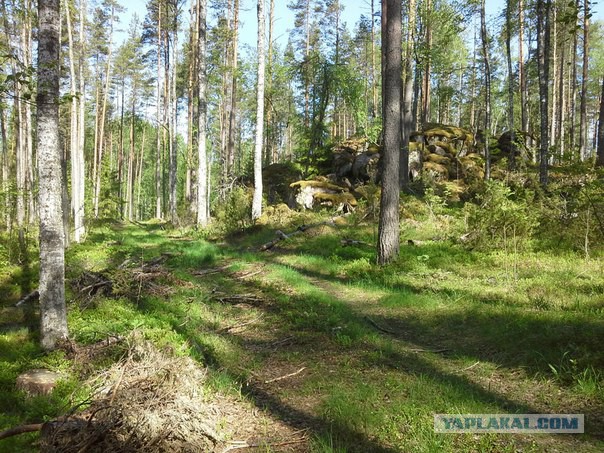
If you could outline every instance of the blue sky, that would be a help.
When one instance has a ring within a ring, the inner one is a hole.
[[[241,19],[242,25],[240,29],[242,43],[252,47],[256,46],[256,0],[241,0]],[[275,0],[275,32],[277,40],[283,47],[287,41],[288,31],[293,25],[293,15],[287,7],[290,0]],[[370,0],[340,0],[344,7],[343,20],[351,30],[359,18],[361,14],[370,15]],[[146,0],[127,0],[126,10],[121,16],[121,29],[127,30],[133,13],[136,12],[142,21],[146,13]],[[487,15],[492,16],[499,14],[505,4],[505,0],[486,0]],[[604,20],[604,9],[597,3],[593,4],[594,19]],[[375,0],[377,10],[381,1]],[[268,15],[268,0],[266,0],[266,9]]]

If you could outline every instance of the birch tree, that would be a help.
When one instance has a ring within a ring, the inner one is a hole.
[[[257,95],[256,118],[256,129],[254,159],[254,191],[252,205],[252,219],[256,220],[262,215],[262,193],[263,189],[262,182],[262,153],[263,137],[264,115],[264,80],[265,72],[264,49],[265,20],[264,15],[264,0],[258,0],[257,12],[258,16],[258,27],[257,50],[258,65],[257,70]]]
[[[206,0],[197,0],[198,42],[199,73],[198,88],[198,138],[197,142],[198,146],[197,194],[197,225],[204,228],[208,223],[209,204],[208,195],[208,168],[206,146],[206,125],[207,109],[206,90],[207,92],[206,35],[207,31],[206,24],[206,17],[207,13]]]
[[[59,65],[60,33],[59,0],[39,0],[38,5],[39,28],[38,37],[38,92],[36,100],[37,110],[37,136],[40,221],[40,277],[39,282],[41,329],[41,344],[44,349],[51,350],[57,347],[60,340],[68,337],[64,281],[65,266],[64,261],[64,231],[62,213],[62,205],[61,152],[59,138],[59,88],[60,70]]]

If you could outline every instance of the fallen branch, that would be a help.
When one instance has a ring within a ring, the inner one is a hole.
[[[244,327],[248,325],[252,324],[258,321],[261,317],[258,317],[251,320],[244,322],[234,324],[217,330],[217,333],[227,332],[232,329]]]
[[[31,301],[39,297],[39,292],[37,289],[32,292],[28,294],[18,301],[14,306],[18,307]]]
[[[374,327],[378,330],[383,332],[386,333],[394,335],[398,335],[398,333],[394,331],[387,329],[379,325],[373,320],[370,317],[366,316],[365,315],[365,319]]]
[[[479,365],[480,363],[480,361],[478,361],[473,364],[469,366],[458,371],[458,373],[459,373],[470,370],[471,369]]]
[[[363,241],[356,240],[345,238],[340,241],[343,248],[344,247],[348,246],[365,245],[371,245]]]
[[[232,451],[240,449],[254,448],[277,447],[285,446],[290,445],[301,443],[307,441],[306,437],[300,438],[302,439],[274,443],[268,442],[259,442],[249,443],[246,441],[233,441],[231,446],[221,452],[226,453]]]
[[[234,277],[237,279],[243,279],[248,278],[255,275],[259,274],[265,270],[261,268],[261,269],[244,274]]]
[[[44,424],[40,423],[36,424],[23,425],[11,428],[7,430],[0,432],[0,440],[18,435],[25,433],[40,431]]]
[[[274,382],[282,380],[287,378],[292,377],[300,373],[307,368],[305,367],[303,367],[298,370],[298,371],[284,375],[279,377],[264,381],[265,384]]]
[[[414,348],[409,350],[410,352],[421,353],[441,353],[450,351],[451,349],[446,348],[440,349],[428,349],[418,348]]]
[[[198,276],[202,276],[209,275],[222,272],[231,266],[231,264],[229,264],[216,268],[205,269],[203,270],[197,271],[193,271],[192,274]]]

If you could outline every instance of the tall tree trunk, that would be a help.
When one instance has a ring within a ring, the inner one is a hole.
[[[415,31],[416,13],[416,4],[415,0],[409,0],[408,7],[408,15],[406,40],[405,49],[403,93],[402,100],[402,122],[401,126],[402,132],[402,148],[400,155],[399,181],[401,189],[407,189],[409,182],[409,151],[410,135],[413,131],[413,69]]]
[[[71,96],[70,105],[70,148],[71,170],[71,209],[74,221],[74,238],[75,242],[80,242],[81,238],[78,234],[80,231],[77,223],[81,223],[81,219],[75,220],[82,214],[78,211],[79,205],[79,195],[78,191],[80,188],[79,180],[82,176],[78,173],[80,168],[79,161],[79,127],[78,122],[79,116],[77,93],[77,82],[75,68],[74,45],[73,34],[71,20],[71,12],[69,8],[69,2],[64,2],[66,19],[69,48],[70,96]]]
[[[121,98],[120,103],[120,115],[119,140],[117,162],[118,190],[118,199],[117,214],[119,218],[124,218],[124,204],[123,181],[123,172],[125,152],[124,151],[124,126],[125,122],[124,117],[125,105],[125,75],[121,82],[121,87],[120,94]]]
[[[375,37],[375,8],[374,1],[376,0],[371,0],[371,67],[372,93],[372,117],[374,120],[377,116],[378,108],[378,79],[376,62]]]
[[[602,82],[602,87],[600,99],[600,103],[598,123],[597,133],[598,137],[597,146],[597,166],[604,166],[604,76]]]
[[[265,100],[265,157],[264,159],[265,167],[277,161],[277,157],[276,153],[277,149],[275,141],[275,131],[272,122],[272,116],[273,110],[271,107],[272,94],[273,62],[273,44],[274,22],[274,0],[270,0],[269,12],[268,33],[267,69],[267,75],[266,80],[267,86]]]
[[[555,110],[555,114],[557,115],[557,127],[555,131],[554,143],[558,148],[560,159],[561,160],[565,153],[564,132],[564,126],[566,119],[565,112],[566,114],[566,87],[565,80],[566,54],[567,47],[564,38],[560,44],[560,63],[558,67],[558,78],[559,104]],[[553,70],[556,70],[555,65]]]
[[[198,126],[198,159],[197,182],[197,225],[202,228],[207,226],[209,218],[208,182],[209,178],[208,173],[208,167],[206,147],[206,127],[207,105],[206,95],[207,87],[207,77],[206,72],[207,68],[206,53],[206,35],[207,31],[206,18],[207,13],[206,0],[197,0],[198,4],[198,22],[199,26],[198,31],[199,67],[198,78],[199,93],[198,104],[199,113]]]
[[[173,37],[172,62],[172,66],[170,75],[171,79],[170,92],[170,122],[169,126],[170,134],[169,157],[169,206],[171,222],[176,226],[179,222],[177,211],[177,115],[177,98],[176,94],[177,72],[178,50],[178,10],[175,4],[173,28],[174,26]]]
[[[570,114],[569,146],[573,153],[577,151],[575,148],[577,135],[576,132],[576,110],[577,82],[578,37],[578,33],[576,30],[573,34],[573,46],[572,61],[571,65],[572,69],[571,85]],[[580,11],[580,0],[576,0],[576,5],[577,11]],[[578,158],[580,159],[581,155],[579,154]],[[576,26],[579,27],[578,21]]]
[[[549,71],[550,21],[550,0],[537,0],[537,15],[541,20],[537,20],[537,42],[539,91],[540,103],[540,137],[539,160],[539,177],[541,185],[546,186],[548,182],[549,133],[549,85]]]
[[[264,115],[264,83],[265,72],[264,49],[265,20],[264,15],[264,0],[258,0],[257,12],[258,18],[258,27],[257,50],[258,57],[257,80],[257,97],[256,120],[256,129],[254,159],[254,191],[252,205],[252,219],[256,220],[262,215],[262,194],[263,190],[262,177],[262,153],[263,137]]]
[[[518,6],[519,10],[519,21],[518,44],[518,71],[520,95],[521,127],[522,131],[528,132],[529,125],[528,121],[527,100],[528,99],[526,77],[524,65],[524,0],[519,0]]]
[[[233,171],[235,160],[235,153],[237,130],[237,106],[238,56],[238,43],[239,11],[239,0],[234,0],[234,5],[233,36],[232,75],[232,79],[231,86],[232,86],[230,107],[228,146],[228,161],[229,175],[231,175]]]
[[[109,48],[106,65],[104,87],[102,95],[102,103],[99,121],[99,134],[97,171],[95,177],[93,204],[94,212],[94,217],[98,219],[99,209],[99,204],[101,185],[102,164],[105,141],[105,130],[107,103],[109,95],[109,86],[111,78],[111,68],[113,27],[114,17],[114,9],[112,6],[111,13],[109,39],[108,48]]]
[[[157,124],[156,129],[157,134],[156,139],[156,155],[155,178],[155,216],[158,220],[162,218],[162,149],[162,139],[163,127],[161,91],[162,82],[161,79],[162,41],[162,30],[161,11],[158,11],[157,46],[157,66],[156,105],[156,120]]]
[[[481,0],[481,35],[484,70],[485,94],[485,122],[484,131],[485,169],[484,177],[486,181],[490,179],[491,161],[490,151],[491,107],[491,77],[489,55],[488,40],[486,24],[485,0]]]
[[[422,126],[430,120],[430,108],[431,86],[431,58],[432,36],[432,0],[426,0],[425,33],[425,43],[426,49],[424,57],[425,61],[424,65],[422,89],[422,109],[421,120]]]
[[[511,48],[512,22],[511,18],[512,14],[512,5],[510,0],[508,0],[506,7],[506,51],[508,75],[508,130],[510,131],[512,143],[511,150],[508,159],[508,170],[515,170],[516,139],[514,121],[514,73],[513,69]]]
[[[131,110],[130,133],[129,140],[130,144],[129,149],[126,191],[126,218],[131,221],[133,220],[133,192],[134,188],[135,158],[135,129],[136,107],[137,90],[136,83],[134,81],[132,88]]]
[[[77,170],[78,177],[76,182],[78,186],[77,190],[78,198],[74,203],[74,240],[78,242],[82,241],[85,236],[85,193],[86,189],[85,158],[85,88],[84,68],[85,62],[85,25],[87,5],[86,0],[80,0],[79,15],[79,43],[78,47],[79,53],[78,72],[79,90],[80,100],[79,98],[78,140],[77,159],[79,168]]]
[[[61,151],[59,141],[59,84],[60,74],[58,65],[60,45],[59,23],[60,19],[59,0],[39,0],[38,5],[39,28],[38,35],[38,92],[36,101],[37,107],[37,134],[40,222],[40,276],[39,280],[41,332],[41,344],[44,349],[49,350],[55,349],[60,341],[68,337],[64,280],[65,267],[64,256],[64,233],[62,213]]]
[[[583,0],[583,22],[582,26],[583,30],[583,39],[582,72],[580,102],[579,143],[579,157],[584,160],[588,158],[587,141],[587,82],[588,74],[589,52],[589,21],[590,13],[589,0]]]
[[[139,221],[142,217],[141,197],[142,187],[142,182],[143,170],[146,133],[147,128],[143,121],[142,132],[141,144],[140,151],[140,155],[138,163],[137,180],[137,195],[135,213],[135,218]]]
[[[382,0],[382,27],[383,109],[384,138],[382,162],[382,186],[378,232],[377,258],[378,264],[383,265],[389,263],[397,257],[399,252],[399,155],[401,144],[401,74],[402,70],[401,57],[401,30],[402,26],[401,5],[400,0]]]

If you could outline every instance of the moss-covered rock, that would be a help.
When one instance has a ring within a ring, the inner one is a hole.
[[[423,170],[425,174],[431,178],[436,181],[444,181],[448,179],[449,170],[445,166],[438,163],[427,161],[429,162],[424,162]]]

